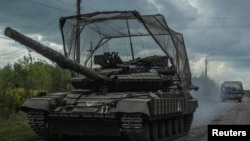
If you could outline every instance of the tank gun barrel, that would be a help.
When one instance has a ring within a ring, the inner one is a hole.
[[[60,53],[46,46],[45,46],[38,42],[32,39],[13,29],[9,27],[7,27],[4,32],[5,36],[7,36],[20,43],[34,50],[40,54],[54,62],[55,62],[60,66],[65,69],[68,69],[79,73],[89,78],[99,82],[102,83],[103,83],[106,81],[105,77],[99,74],[98,74],[92,70],[85,67],[81,65],[74,62],[66,57]]]

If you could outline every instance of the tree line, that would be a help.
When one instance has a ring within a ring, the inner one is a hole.
[[[48,63],[44,60],[31,58],[31,57],[24,56],[23,58],[18,60],[12,64],[9,63],[2,68],[0,68],[0,119],[8,117],[13,113],[18,112],[22,104],[27,98],[37,96],[41,92],[45,92],[49,93],[51,92],[70,91],[72,88],[71,84],[67,82],[71,77],[71,71],[63,69],[57,65]],[[200,76],[193,76],[192,79],[194,84],[199,86],[201,88],[195,94],[198,99],[203,100],[201,99],[207,100],[212,97],[213,98],[218,97],[219,89],[219,85],[213,80],[209,78],[205,79]]]
[[[51,92],[64,91],[68,91],[72,89],[72,87],[68,81],[71,77],[71,71],[60,68],[58,65],[50,64],[44,60],[31,58],[31,57],[24,56],[23,58],[18,60],[12,64],[9,63],[0,69],[0,119],[8,117],[13,113],[18,112],[22,103],[28,98],[38,95],[39,92]]]

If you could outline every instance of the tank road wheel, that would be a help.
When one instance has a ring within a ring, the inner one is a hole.
[[[162,121],[159,121],[159,133],[161,138],[165,138],[166,136],[166,122],[164,120],[160,120]]]
[[[157,121],[153,121],[152,123],[151,132],[152,141],[158,141],[159,137],[158,136],[159,131],[158,133],[158,126]]]
[[[193,119],[193,114],[188,114],[184,116],[184,132],[188,133],[191,127],[191,126]]]
[[[179,127],[178,118],[174,118],[172,122],[173,122],[173,128],[174,134],[178,134],[179,129],[177,128]]]
[[[167,119],[166,122],[166,132],[168,137],[171,137],[173,133],[173,127],[172,123],[170,119]]]
[[[144,141],[150,141],[150,126],[148,121],[147,123],[145,123],[144,127],[144,131],[146,138],[146,140]]]
[[[180,117],[179,120],[179,132],[182,133],[184,132],[184,121],[183,117]]]

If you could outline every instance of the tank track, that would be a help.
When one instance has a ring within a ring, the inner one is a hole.
[[[146,133],[143,126],[143,119],[142,119],[140,114],[123,114],[121,118],[121,123],[122,131],[125,135],[130,141],[150,141],[149,138]]]
[[[29,111],[28,113],[28,117],[29,123],[34,132],[40,137],[45,140],[49,140],[48,128],[47,123],[46,117],[47,117],[45,112],[43,111],[39,111],[35,110],[33,111]]]
[[[129,141],[169,141],[174,139],[185,135],[189,132],[193,118],[193,114],[190,114],[184,115],[180,117],[172,117],[171,120],[167,118],[165,119],[151,120],[143,121],[143,118],[141,114],[123,114],[121,118],[121,125],[123,134],[126,136]],[[171,132],[167,131],[167,125],[168,124],[163,124],[166,125],[165,127],[157,127],[160,125],[160,121],[164,121],[163,123],[168,122],[166,121],[170,120],[171,124],[170,128]],[[177,122],[175,125],[175,121],[182,121],[182,125],[181,122]],[[181,120],[176,120],[178,119],[183,119]],[[167,132],[169,133],[164,133],[162,132]],[[163,134],[165,135],[160,135]]]
[[[176,138],[186,135],[189,131],[192,123],[193,118],[193,114],[189,114],[181,116],[182,117],[173,117],[169,120],[169,118],[161,119],[149,120],[145,118],[144,118],[142,114],[122,114],[121,119],[121,131],[126,137],[129,141],[169,141]],[[29,123],[34,132],[43,139],[47,141],[51,140],[58,139],[49,135],[48,130],[48,126],[46,116],[47,118],[47,113],[43,111],[29,111],[28,113],[28,117]],[[176,121],[181,118],[183,118],[183,126],[181,126],[181,122],[177,122],[180,124],[175,124],[175,120]],[[171,127],[167,127],[166,121],[171,121]],[[157,127],[162,124],[160,121],[164,121],[164,125],[166,125],[165,127]],[[163,130],[163,132],[167,132],[164,136],[162,132],[158,130]],[[171,132],[170,132],[166,130],[171,130]]]

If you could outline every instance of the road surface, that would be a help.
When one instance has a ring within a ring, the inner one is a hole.
[[[224,125],[229,124],[242,125],[246,124],[250,125],[250,98],[248,97],[244,97],[241,103],[236,101],[232,101],[220,102],[221,101],[214,102],[216,101],[205,102],[199,101],[199,106],[194,115],[193,123],[191,127],[191,129],[188,135],[174,140],[172,141],[206,141],[208,140],[207,127],[208,124],[212,125],[215,124]]]

